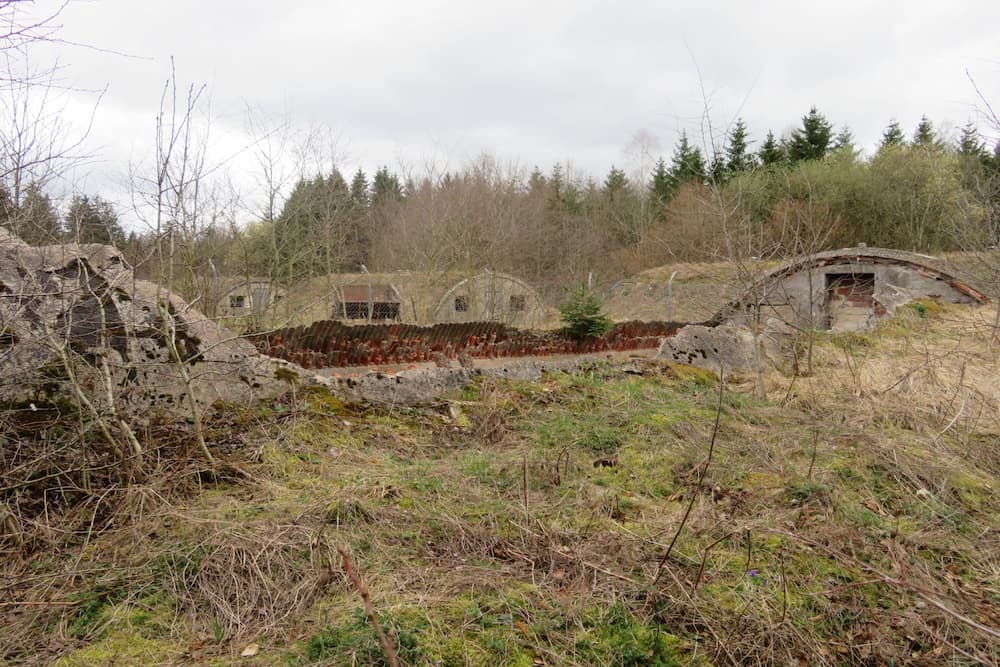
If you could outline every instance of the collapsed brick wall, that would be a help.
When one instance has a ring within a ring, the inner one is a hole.
[[[576,354],[612,350],[616,351],[657,348],[662,337],[673,335],[684,325],[680,323],[635,321],[616,324],[610,332],[603,337],[582,341],[572,340],[556,332],[520,330],[495,322],[451,323],[426,326],[390,324],[352,326],[328,319],[305,326],[288,328],[251,336],[250,340],[265,354],[295,363],[305,368],[321,368],[414,363],[436,360],[439,354],[451,360],[462,354],[474,358],[541,356],[557,354]]]

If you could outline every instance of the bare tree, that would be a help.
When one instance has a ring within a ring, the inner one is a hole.
[[[25,206],[33,195],[47,197],[53,184],[89,156],[84,149],[103,91],[93,91],[95,99],[88,120],[83,124],[73,124],[68,119],[61,66],[57,64],[35,64],[33,47],[41,42],[57,42],[58,18],[66,2],[48,14],[33,18],[26,10],[26,2],[0,1],[0,187],[3,191],[3,222],[17,235],[35,242],[52,242],[58,238],[58,225],[52,226],[48,215],[36,216],[37,206]]]
[[[201,410],[194,387],[194,379],[187,355],[180,344],[173,308],[173,300],[179,285],[187,286],[190,299],[197,280],[193,256],[198,246],[198,236],[204,225],[205,205],[204,189],[207,184],[207,129],[199,126],[196,119],[205,90],[204,86],[191,85],[185,90],[178,89],[176,72],[172,71],[163,88],[155,131],[155,159],[151,175],[144,177],[134,171],[132,180],[135,211],[151,229],[154,241],[153,256],[148,259],[154,263],[159,318],[163,328],[162,333],[175,369],[185,387],[198,446],[205,458],[212,462],[213,458],[204,439]]]

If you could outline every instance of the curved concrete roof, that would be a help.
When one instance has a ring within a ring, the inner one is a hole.
[[[957,267],[933,256],[893,249],[860,246],[834,250],[824,251],[791,259],[764,273],[760,280],[744,292],[744,296],[727,304],[710,319],[709,323],[717,324],[728,318],[740,305],[747,302],[749,295],[766,293],[767,286],[795,273],[820,267],[841,264],[885,264],[906,265],[919,268],[926,272],[931,272],[960,292],[981,303],[989,300],[983,292],[972,285],[973,279],[966,273]]]
[[[464,278],[447,289],[438,301],[433,313],[438,313],[454,296],[458,289],[470,282],[485,277],[490,277],[494,279],[514,283],[520,287],[536,301],[536,307],[540,308],[544,308],[544,303],[536,289],[526,282],[512,275],[487,269],[484,269],[478,273]]]

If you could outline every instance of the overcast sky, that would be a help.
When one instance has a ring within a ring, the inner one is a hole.
[[[967,69],[990,100],[1000,109],[1000,1],[982,1],[700,2],[522,2],[330,0],[75,0],[62,12],[60,38],[107,51],[65,45],[48,49],[44,57],[59,55],[67,80],[80,89],[108,88],[99,105],[90,141],[99,158],[78,179],[84,188],[105,189],[124,181],[129,164],[149,157],[160,94],[173,57],[180,84],[204,84],[211,103],[216,161],[247,144],[243,130],[248,106],[272,124],[330,128],[342,171],[391,167],[457,169],[483,151],[529,168],[567,161],[585,173],[601,179],[611,165],[635,167],[626,150],[636,133],[645,133],[667,159],[682,128],[702,142],[706,109],[717,134],[742,115],[757,142],[770,130],[788,132],[814,104],[836,125],[849,124],[860,147],[872,148],[891,117],[899,120],[908,135],[924,113],[943,129],[959,127],[972,117],[987,131]],[[66,113],[84,118],[94,96],[75,92]],[[226,164],[242,173],[253,165],[238,157]],[[56,3],[40,0],[39,11]]]

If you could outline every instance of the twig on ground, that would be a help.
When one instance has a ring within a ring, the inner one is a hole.
[[[528,513],[530,509],[529,504],[528,477],[528,467],[526,454],[524,453],[522,463],[522,473],[523,495],[523,501],[525,512]]]
[[[724,392],[724,376],[720,367],[718,400],[715,418],[706,460],[702,467],[696,484],[682,518],[665,552],[658,565],[655,577],[652,583],[655,587],[661,578],[666,564],[677,541],[687,522],[699,493],[708,469],[711,463],[720,423]]]
[[[369,592],[353,568],[348,555],[343,548],[338,547],[337,551],[342,557],[345,570],[350,580],[361,596],[368,620],[375,631],[390,667],[400,667],[394,645],[384,632],[375,615],[375,611],[370,599]]]
[[[733,536],[734,532],[730,532],[716,540],[706,547],[703,553],[699,569],[696,575],[695,580],[692,586],[692,594],[696,593],[702,577],[709,553],[716,546],[727,539]]]

